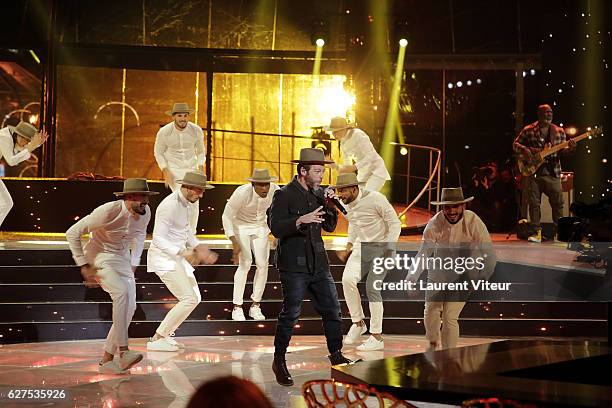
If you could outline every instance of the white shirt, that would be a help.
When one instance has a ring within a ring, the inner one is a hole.
[[[428,257],[432,255],[443,257],[450,248],[456,248],[467,246],[476,250],[490,250],[492,242],[489,233],[484,223],[477,214],[469,210],[464,210],[462,219],[454,224],[450,224],[441,210],[431,218],[427,224],[423,234],[421,247],[416,257]],[[424,269],[420,264],[411,279],[417,280]],[[488,256],[487,263],[495,262],[494,256]],[[492,251],[489,255],[494,255]]]
[[[238,187],[232,194],[228,200],[223,213],[222,218],[223,227],[227,238],[237,235],[256,235],[259,237],[267,236],[270,232],[267,223],[267,216],[266,211],[270,207],[274,193],[280,187],[274,183],[270,183],[270,188],[266,198],[260,197],[255,191],[251,183]]]
[[[401,232],[401,223],[394,209],[383,194],[376,191],[370,191],[359,188],[359,192],[357,198],[352,202],[346,205],[348,223],[348,242],[355,244],[357,242],[383,242],[395,244],[398,240]]]
[[[154,155],[160,169],[168,168],[172,172],[174,176],[182,178],[185,172],[195,170],[204,165],[206,159],[205,156],[204,137],[202,129],[198,126],[191,122],[188,122],[186,128],[181,131],[177,130],[174,121],[165,125],[158,131],[155,142],[154,149]]]
[[[96,256],[101,253],[106,253],[123,257],[131,261],[131,266],[139,266],[146,235],[146,229],[151,217],[150,209],[146,206],[146,213],[136,218],[130,213],[123,199],[106,203],[98,207],[90,214],[86,216],[70,227],[66,232],[66,238],[77,266],[88,264],[95,265]],[[81,238],[84,233],[89,233],[89,240],[83,247]]]
[[[386,168],[383,160],[374,148],[368,135],[360,129],[357,128],[347,129],[347,133],[340,143],[340,148],[345,165],[351,165],[354,158],[357,169],[357,177],[359,181],[366,181],[372,174],[389,181],[391,178]]]
[[[4,128],[0,129],[0,159],[4,158],[9,166],[14,166],[30,158],[30,152],[26,149],[16,152],[15,148],[15,144],[12,136],[10,132],[8,126]]]
[[[190,216],[189,203],[182,193],[181,189],[177,189],[161,201],[156,211],[152,242],[148,251],[147,266],[148,272],[162,272],[174,270],[177,262],[181,262],[185,259],[178,254],[186,248],[195,248],[199,243],[194,233],[191,232],[189,221]],[[193,267],[186,263],[185,266],[191,271],[193,271]]]

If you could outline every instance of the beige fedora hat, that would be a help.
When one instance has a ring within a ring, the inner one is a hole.
[[[464,198],[463,192],[461,187],[456,188],[442,188],[441,199],[440,201],[432,201],[431,204],[434,205],[453,205],[465,203],[472,201],[474,197]]]
[[[38,129],[29,123],[22,121],[16,126],[14,127],[9,125],[9,129],[28,140],[31,140],[35,135],[38,131]]]
[[[357,175],[354,173],[342,173],[344,174],[339,174],[336,180],[336,184],[328,187],[334,189],[367,184],[363,181],[361,182],[357,180]]]
[[[348,123],[346,119],[343,117],[333,117],[330,122],[330,125],[328,126],[323,127],[323,130],[328,131],[336,131],[344,129],[352,128],[355,126],[353,125]]]
[[[123,191],[113,193],[117,196],[122,196],[128,194],[137,194],[156,195],[160,193],[154,191],[150,191],[146,179],[138,178],[129,178],[124,180]]]
[[[212,189],[216,187],[208,183],[206,175],[200,171],[195,171],[191,172],[187,172],[183,178],[183,179],[175,181],[181,185],[197,187],[204,189]]]
[[[296,160],[292,160],[293,163],[310,164],[330,164],[335,162],[330,160],[326,160],[325,155],[323,150],[318,148],[303,148],[300,152],[300,158]]]
[[[259,183],[266,183],[278,180],[278,178],[270,176],[269,171],[268,169],[254,169],[251,177],[246,179],[249,181]]]
[[[174,103],[172,108],[170,111],[166,111],[165,114],[171,116],[175,114],[176,113],[192,113],[196,110],[189,107],[187,103]]]

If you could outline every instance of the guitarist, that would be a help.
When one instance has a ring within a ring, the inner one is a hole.
[[[540,220],[541,215],[540,208],[541,194],[543,193],[548,196],[551,207],[554,226],[553,237],[556,232],[558,221],[562,214],[563,208],[563,200],[561,188],[561,167],[559,154],[555,153],[546,157],[544,162],[532,176],[523,177],[523,194],[527,195],[530,219],[536,230],[534,234],[527,239],[531,242],[541,243],[542,238]],[[544,104],[539,106],[537,111],[538,121],[526,126],[515,139],[513,146],[515,153],[527,156],[537,154],[545,148],[551,147],[565,142],[566,138],[563,128],[552,123],[553,111],[549,105]],[[570,139],[568,148],[561,150],[561,154],[575,151],[576,142]]]

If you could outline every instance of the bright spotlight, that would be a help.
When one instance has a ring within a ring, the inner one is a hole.
[[[472,85],[472,81],[471,80],[467,80],[466,83],[467,86],[471,86]]]
[[[30,115],[28,120],[32,125],[36,124],[38,120],[38,115],[36,114],[32,114],[34,115]]]
[[[458,81],[456,84],[457,87],[462,87],[463,85],[462,81]]]
[[[408,43],[407,39],[403,38],[399,40],[399,45],[402,47],[406,47]]]
[[[404,156],[407,155],[408,151],[405,147],[402,147],[400,150],[400,155]]]
[[[454,87],[453,83],[448,83],[448,85],[447,85],[449,89],[452,89]]]
[[[479,77],[476,81],[477,84],[481,84],[482,82],[482,81]]]
[[[325,44],[325,43],[324,39],[320,38],[319,37],[316,41],[316,45],[319,47],[323,47]]]
[[[576,127],[570,126],[571,127],[567,127],[565,130],[566,133],[571,136],[576,135],[577,131]]]
[[[530,73],[532,76],[536,74],[536,73],[535,69],[531,69],[530,72]]]

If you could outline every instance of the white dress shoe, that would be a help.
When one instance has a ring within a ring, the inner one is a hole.
[[[354,344],[359,338],[362,335],[367,331],[367,327],[366,325],[360,326],[356,324],[354,324],[353,323],[344,339],[344,344]]]
[[[143,355],[139,353],[129,350],[127,350],[119,353],[119,364],[120,368],[124,370],[128,370],[143,359]]]
[[[147,350],[154,351],[163,351],[172,352],[180,350],[177,346],[173,344],[166,338],[162,338],[155,341],[147,341]]]
[[[245,321],[246,319],[244,312],[242,308],[234,308],[232,311],[232,320],[237,321]]]
[[[186,347],[184,344],[179,342],[174,339],[175,333],[171,333],[171,335],[165,339],[169,342],[169,343],[181,349],[185,349]]]
[[[366,341],[359,346],[358,345],[357,350],[362,351],[369,351],[382,350],[384,347],[384,341],[382,340],[377,340],[374,336],[370,336]]]
[[[104,374],[116,374],[114,375],[128,374],[129,370],[122,369],[115,361],[108,361],[107,363],[101,364],[98,365],[98,369],[99,373]]]
[[[249,316],[255,320],[265,320],[265,317],[262,312],[260,306],[251,306],[251,308],[249,310]]]

